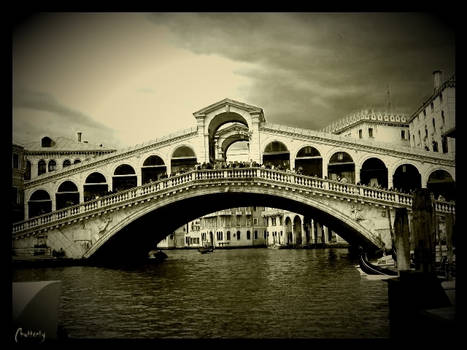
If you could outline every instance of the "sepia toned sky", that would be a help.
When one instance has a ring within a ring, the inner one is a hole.
[[[455,39],[453,26],[442,17],[424,13],[228,13],[103,13],[43,13],[29,16],[13,28],[12,44],[13,142],[23,144],[39,140],[42,136],[76,138],[76,132],[82,131],[84,140],[109,147],[123,148],[151,140],[178,130],[195,126],[194,112],[226,97],[263,108],[267,122],[317,130],[353,112],[367,108],[386,109],[389,89],[392,111],[411,114],[433,90],[432,71],[441,69],[446,79],[455,73]]]

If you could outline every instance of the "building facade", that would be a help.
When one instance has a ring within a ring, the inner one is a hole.
[[[25,160],[24,151],[24,147],[17,145],[13,144],[12,151],[12,178],[11,193],[10,202],[12,210],[12,221],[15,222],[23,220],[24,216],[24,177],[26,164]]]

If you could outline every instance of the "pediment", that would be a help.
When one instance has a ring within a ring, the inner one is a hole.
[[[222,112],[229,112],[231,106],[247,112],[251,114],[260,114],[260,120],[264,122],[264,117],[262,108],[261,108],[241,102],[227,98],[222,100],[208,106],[192,114],[196,117],[202,117],[217,111]]]

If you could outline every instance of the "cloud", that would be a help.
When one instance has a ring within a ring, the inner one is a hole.
[[[92,143],[104,143],[110,147],[118,143],[113,130],[109,127],[95,120],[96,119],[61,103],[51,94],[18,87],[13,90],[13,120],[18,139],[33,139],[37,140],[45,134],[61,136],[66,135],[73,137],[76,131],[86,131],[87,136],[95,136],[95,140],[88,140]]]
[[[432,90],[432,70],[441,69],[449,75],[454,73],[454,32],[446,23],[433,15],[412,13],[205,13],[149,14],[148,19],[157,26],[164,26],[170,30],[174,44],[199,54],[214,54],[238,61],[255,64],[255,68],[236,72],[253,80],[246,102],[261,106],[268,110],[267,121],[285,120],[303,127],[321,127],[358,109],[372,107],[384,109],[387,104],[387,86],[391,88],[392,105],[399,111],[409,113],[414,111],[424,96]]]

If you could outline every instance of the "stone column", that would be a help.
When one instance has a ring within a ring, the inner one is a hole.
[[[250,134],[249,149],[249,156],[251,160],[255,161],[261,165],[262,157],[260,146],[260,135],[259,130],[260,116],[260,112],[252,112],[251,115],[251,120],[252,122],[249,130]]]
[[[329,243],[329,229],[328,227],[323,225],[324,239],[324,243],[327,244]]]

